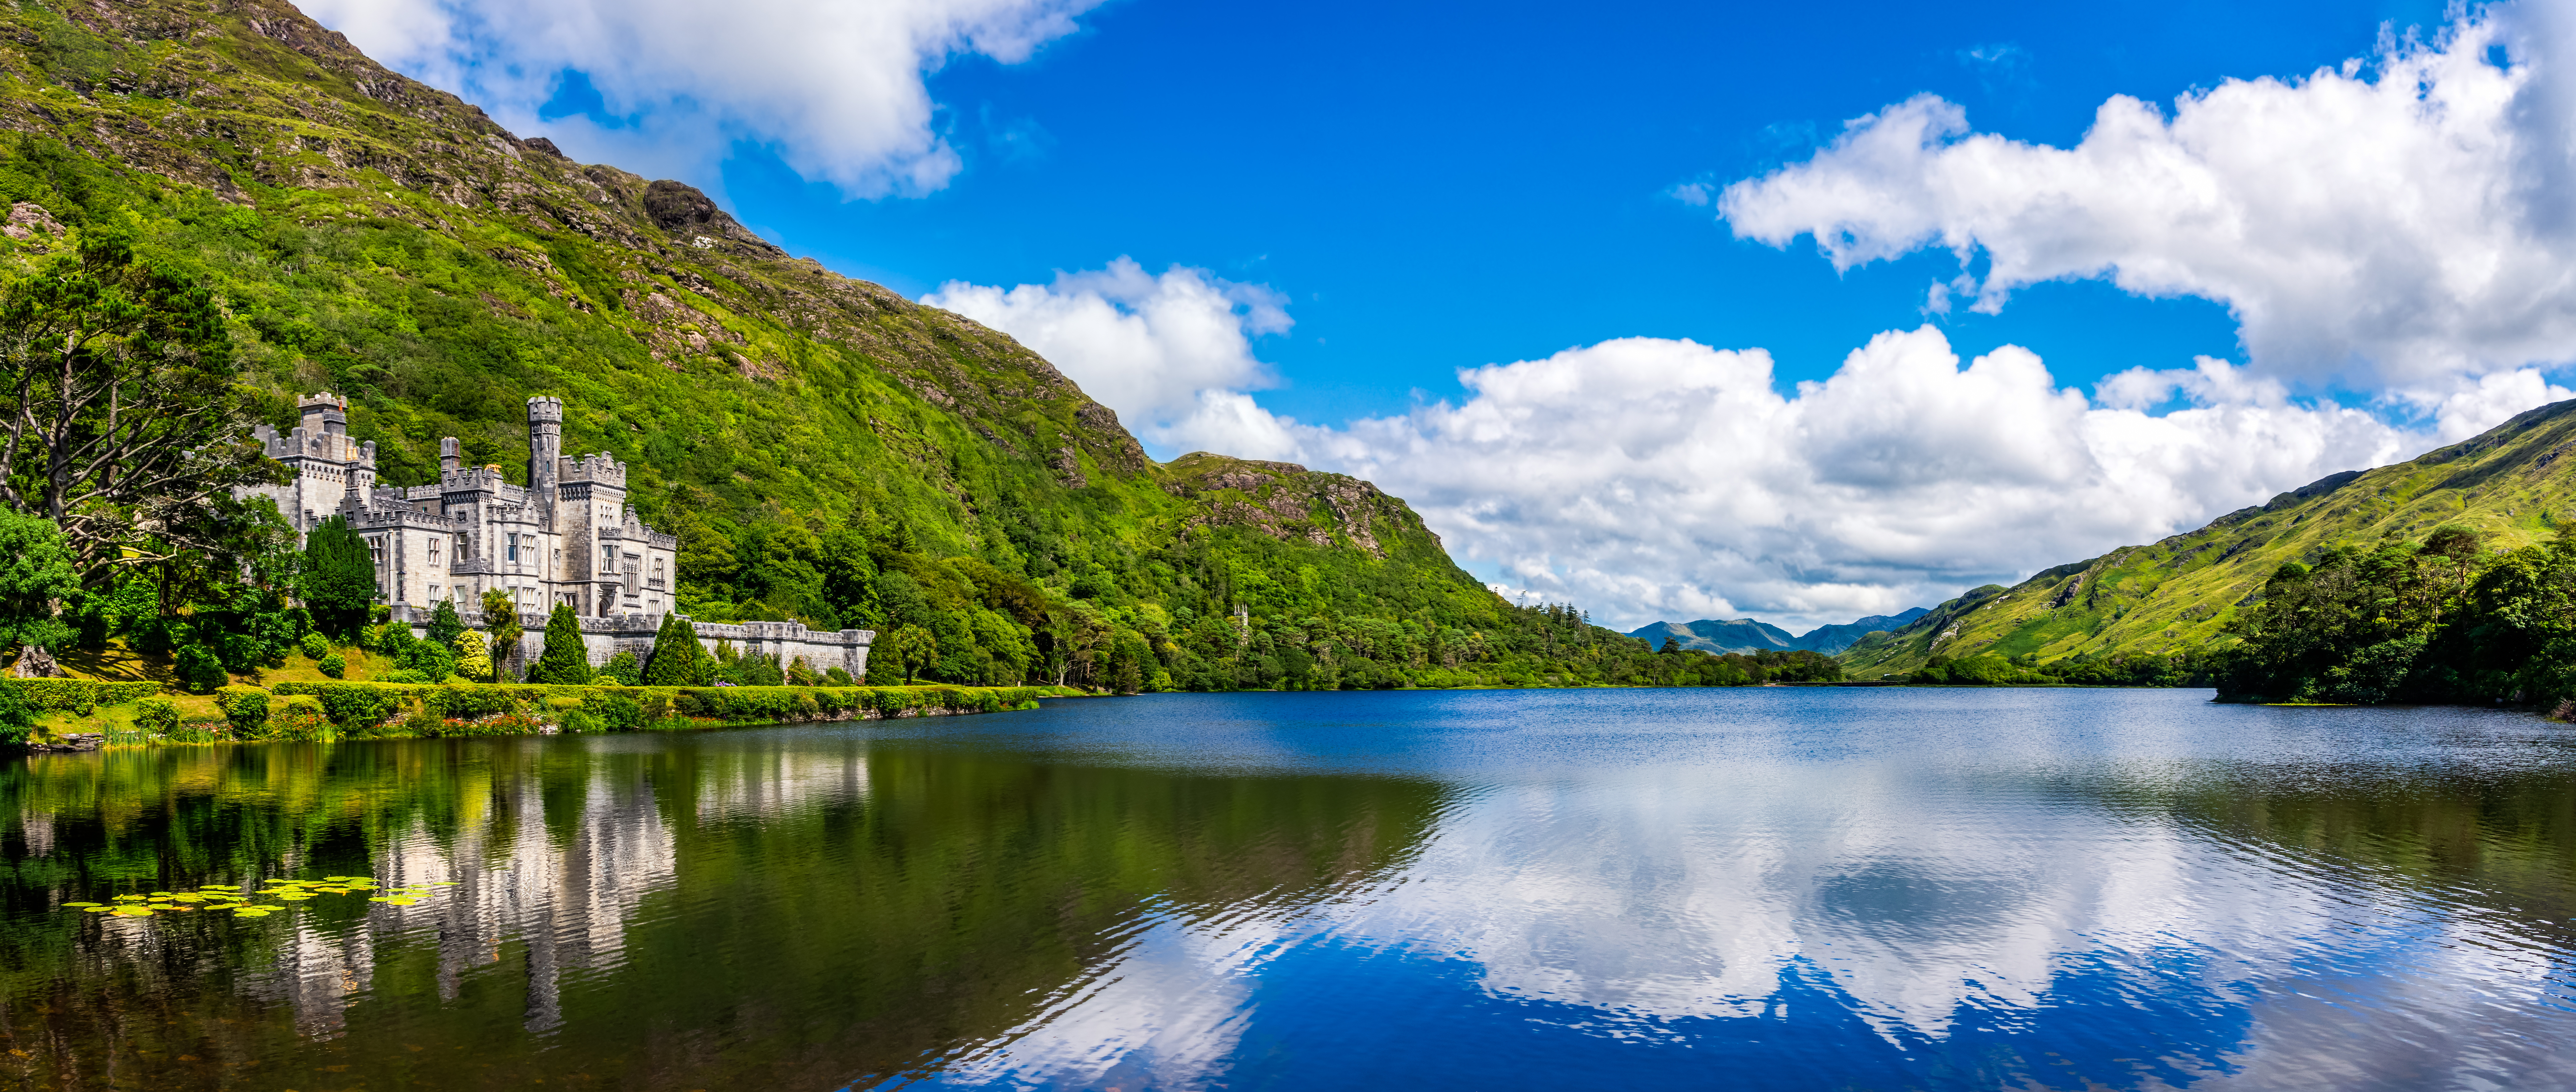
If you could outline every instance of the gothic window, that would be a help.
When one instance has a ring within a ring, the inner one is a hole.
[[[508,534],[506,541],[506,559],[513,562],[519,560],[519,536],[515,534]]]
[[[601,551],[601,569],[603,573],[612,572],[616,566],[616,548],[612,546],[602,546]]]

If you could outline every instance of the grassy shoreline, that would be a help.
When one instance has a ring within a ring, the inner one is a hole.
[[[280,681],[271,687],[227,686],[213,695],[139,694],[145,684],[71,680],[8,680],[41,713],[28,744],[55,750],[87,744],[109,748],[347,739],[444,738],[687,730],[985,713],[1034,708],[1040,698],[1084,696],[1086,692],[1066,687],[859,686],[855,687],[667,687],[580,685]]]

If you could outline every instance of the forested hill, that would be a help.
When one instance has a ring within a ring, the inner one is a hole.
[[[12,203],[4,246],[17,271],[103,223],[135,235],[139,251],[212,285],[226,313],[252,414],[289,427],[295,394],[326,389],[350,396],[351,432],[375,443],[388,484],[433,481],[439,436],[461,436],[467,457],[525,481],[524,398],[562,396],[566,453],[606,451],[629,463],[641,514],[682,537],[681,604],[700,619],[788,618],[924,634],[922,675],[962,683],[1064,678],[1106,686],[1330,686],[1691,677],[1571,610],[1514,608],[1457,567],[1406,504],[1352,478],[1204,454],[1156,465],[1107,409],[1010,337],[790,255],[747,231],[692,187],[568,160],[547,141],[516,138],[467,103],[387,70],[276,0],[24,0],[0,25],[0,196]]]
[[[2012,588],[1991,585],[1970,591],[1902,629],[1865,639],[1842,655],[1847,669],[1860,678],[1914,671],[1935,658],[2027,657],[2029,661],[2203,652],[2234,643],[2229,623],[2264,598],[2267,582],[2289,561],[2311,566],[2336,547],[2415,546],[2442,526],[2466,528],[2486,555],[2557,538],[2558,526],[2576,515],[2576,433],[2576,400],[2530,410],[2475,438],[2390,466],[2340,473],[2220,518],[2199,530],[2042,571]]]

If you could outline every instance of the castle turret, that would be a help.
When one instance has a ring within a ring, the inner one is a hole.
[[[562,400],[549,396],[537,396],[527,400],[530,452],[530,503],[540,514],[541,521],[548,527],[553,526],[561,442]]]
[[[442,480],[462,470],[460,441],[455,437],[443,437],[440,442],[440,464]]]
[[[339,435],[347,432],[346,400],[326,391],[299,400],[300,424],[308,436]]]

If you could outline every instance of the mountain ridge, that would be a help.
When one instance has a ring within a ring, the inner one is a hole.
[[[1634,642],[1561,607],[1514,607],[1458,567],[1408,504],[1357,478],[1203,452],[1156,464],[1108,408],[1018,341],[966,318],[834,273],[752,234],[692,186],[568,160],[550,141],[514,136],[468,102],[390,71],[279,0],[26,0],[0,25],[0,195],[12,208],[0,258],[19,269],[108,218],[136,233],[138,249],[200,277],[222,301],[249,416],[291,428],[297,396],[326,389],[347,396],[351,437],[377,445],[380,481],[398,487],[435,481],[441,436],[459,437],[464,460],[527,482],[524,398],[541,394],[563,399],[562,450],[607,453],[630,467],[629,498],[644,519],[679,536],[677,599],[702,621],[793,620],[935,634],[932,679],[991,683],[1073,668],[1076,679],[1124,689],[1570,683],[1680,677]]]
[[[2046,660],[2142,653],[2162,655],[2214,651],[2236,642],[2226,628],[2238,609],[2259,602],[2266,581],[2285,561],[2312,561],[2332,545],[2421,538],[2440,526],[2459,525],[2478,533],[2487,552],[2527,545],[2553,536],[2576,512],[2576,434],[2576,399],[2530,409],[2479,435],[2397,463],[2338,473],[2215,518],[2197,529],[2040,571],[2012,586],[1986,585],[1944,602],[1904,628],[1857,642],[1840,657],[1861,678],[1913,672],[1934,659],[1990,655]]]
[[[1869,633],[1899,627],[1927,613],[1929,609],[1917,607],[1891,615],[1866,616],[1851,623],[1824,625],[1795,636],[1778,627],[1750,618],[1726,620],[1702,620],[1686,623],[1659,621],[1628,632],[1660,650],[1667,642],[1715,654],[1802,650],[1835,656]]]

